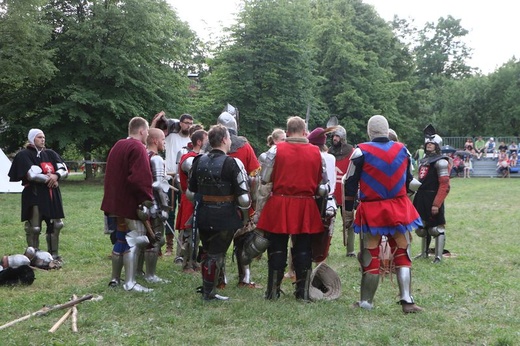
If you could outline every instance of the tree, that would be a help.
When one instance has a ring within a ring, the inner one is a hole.
[[[117,139],[126,136],[127,121],[134,116],[143,116],[149,118],[162,109],[181,112],[188,96],[188,84],[187,73],[192,67],[195,37],[193,33],[162,0],[91,1],[79,1],[53,0],[45,7],[46,21],[54,26],[53,39],[47,45],[57,53],[53,60],[59,71],[51,80],[23,90],[22,97],[11,101],[8,105],[0,106],[0,111],[10,114],[9,123],[29,128],[36,125],[44,129],[52,145],[63,148],[74,142],[89,161],[92,150],[103,145],[111,146]],[[20,133],[12,133],[12,139],[20,140]]]
[[[442,84],[442,77],[455,79],[459,79],[471,76],[473,69],[465,63],[471,56],[471,51],[461,39],[469,33],[460,24],[461,19],[456,19],[451,16],[440,17],[436,25],[432,22],[428,22],[423,29],[419,31],[419,41],[414,51],[417,67],[417,74],[419,78],[418,88],[426,88]]]
[[[28,0],[26,1],[4,1],[0,3],[0,105],[8,105],[12,99],[16,99],[23,95],[26,89],[47,81],[51,79],[57,71],[53,61],[54,51],[45,46],[51,40],[52,27],[41,20],[43,16],[40,10],[44,0]],[[7,135],[8,130],[17,132],[20,130],[16,123],[12,123],[8,121],[6,112],[0,112],[0,132],[5,140],[0,146],[6,145],[10,140]]]
[[[412,86],[411,81],[413,69],[413,62],[405,47],[393,34],[391,26],[378,16],[373,7],[358,0],[318,0],[313,3],[313,15],[314,19],[313,42],[318,53],[316,57],[320,81],[319,95],[331,114],[337,114],[342,124],[349,133],[349,141],[356,142],[366,141],[366,124],[369,117],[375,114],[383,114],[388,118],[391,125],[403,137],[415,134],[414,126],[410,126],[407,113],[402,101],[410,98]]]
[[[297,115],[304,117],[308,104],[314,104],[313,95],[313,88],[316,83],[313,74],[312,48],[309,41],[311,22],[309,0],[244,0],[243,9],[238,15],[238,24],[231,28],[228,41],[223,42],[210,65],[210,73],[205,80],[204,95],[208,107],[206,120],[212,124],[225,104],[229,102],[240,109],[240,134],[246,135],[256,149],[265,147],[265,137],[276,127],[284,127],[288,116]]]

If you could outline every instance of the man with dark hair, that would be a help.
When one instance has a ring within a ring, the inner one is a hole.
[[[334,197],[341,214],[343,217],[343,211],[342,178],[346,171],[350,162],[350,157],[353,150],[353,146],[347,142],[347,133],[344,127],[340,126],[337,126],[336,130],[332,132],[332,144],[328,151],[328,153],[333,155],[336,159],[336,181],[331,183],[335,183]],[[346,228],[343,223],[343,242],[346,247],[346,257],[355,257],[355,248],[354,250],[355,236],[352,227]]]
[[[148,135],[148,122],[140,117],[134,117],[129,122],[127,138],[119,140],[111,149],[107,159],[104,184],[104,193],[101,210],[116,223],[116,241],[113,247],[112,258],[112,276],[109,286],[114,287],[120,284],[122,268],[125,268],[125,281],[123,288],[127,291],[148,292],[152,290],[142,286],[136,282],[137,255],[143,247],[149,243],[146,233],[146,228],[138,213],[138,209],[142,209],[142,203],[153,200],[152,187],[152,176],[148,154],[145,146]]]
[[[248,216],[248,210],[251,204],[249,192],[247,174],[241,161],[230,157],[226,154],[231,146],[230,134],[226,127],[219,125],[212,126],[208,133],[208,137],[212,150],[205,154],[197,156],[194,160],[186,193],[187,197],[195,202],[194,222],[199,230],[200,238],[202,243],[201,270],[203,283],[202,290],[204,300],[226,300],[230,298],[216,294],[216,290],[219,276],[225,265],[225,254],[231,243],[235,232],[242,227]]]
[[[193,117],[189,114],[182,114],[179,119],[167,119],[163,110],[155,116],[151,123],[151,128],[158,128],[164,131],[166,142],[165,158],[166,166],[166,172],[174,178],[174,185],[178,187],[178,166],[180,158],[179,153],[190,141],[190,129],[194,122]],[[173,245],[174,235],[171,230],[175,228],[175,215],[177,203],[180,203],[180,194],[172,189],[170,198],[172,206],[167,223],[171,226],[166,228],[166,249],[165,256],[171,256],[173,253]],[[177,245],[175,263],[182,264],[181,248]]]
[[[198,234],[193,234],[194,230],[193,228],[192,219],[194,208],[193,204],[188,199],[186,195],[186,191],[188,187],[188,181],[189,173],[192,167],[194,159],[201,152],[201,148],[206,144],[208,136],[207,132],[202,129],[192,132],[191,139],[191,149],[181,157],[179,164],[179,175],[181,199],[176,220],[176,229],[182,232],[183,236],[182,243],[184,248],[183,265],[183,272],[187,273],[191,273],[200,269],[196,262],[197,247],[198,239]]]
[[[287,139],[270,148],[262,164],[261,175],[261,184],[258,195],[255,218],[259,217],[256,228],[266,232],[266,236],[269,241],[268,252],[268,283],[265,298],[269,300],[278,300],[281,291],[280,287],[287,264],[289,236],[291,237],[293,246],[291,250],[294,269],[296,274],[295,295],[297,300],[310,301],[309,292],[312,261],[311,234],[323,233],[323,224],[319,208],[315,200],[316,195],[326,199],[328,194],[327,176],[320,152],[317,146],[310,144],[306,136],[306,125],[303,119],[297,116],[287,119]]]
[[[47,226],[46,232],[47,249],[54,259],[60,260],[59,251],[59,237],[63,224],[64,213],[59,185],[59,181],[68,177],[68,171],[64,162],[58,154],[52,150],[45,147],[45,135],[41,129],[31,129],[28,134],[29,145],[15,156],[8,174],[11,181],[21,181],[24,186],[21,202],[21,220],[25,222],[26,241],[29,247],[39,248],[39,237],[43,220]]]
[[[414,303],[411,293],[411,281],[410,232],[422,225],[420,217],[407,196],[409,185],[413,178],[410,168],[411,158],[405,146],[401,143],[389,140],[389,127],[386,118],[380,115],[374,115],[368,120],[367,130],[370,141],[358,145],[352,154],[350,165],[344,178],[345,208],[345,223],[352,224],[355,232],[360,234],[360,252],[358,256],[362,269],[360,300],[353,306],[369,310],[373,308],[373,300],[379,283],[380,273],[380,246],[383,236],[387,237],[392,252],[400,294],[400,302],[403,313],[414,313],[423,310]],[[360,201],[354,218],[352,210],[357,195]]]
[[[217,120],[217,123],[221,124],[227,128],[230,134],[231,142],[231,146],[228,155],[241,161],[243,164],[250,179],[255,179],[260,169],[260,164],[252,147],[247,139],[243,136],[238,136],[238,125],[235,116],[224,110],[219,116]],[[237,236],[234,240],[235,251],[238,271],[238,287],[253,288],[263,288],[251,280],[251,276],[250,265],[243,263],[243,258],[239,254],[243,252],[246,245],[245,238],[247,237],[243,236]],[[254,209],[250,208],[249,214],[250,216],[254,213]]]

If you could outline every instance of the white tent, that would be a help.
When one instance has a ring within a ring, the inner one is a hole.
[[[0,193],[21,193],[23,189],[21,182],[10,182],[8,174],[11,166],[11,162],[0,148]]]

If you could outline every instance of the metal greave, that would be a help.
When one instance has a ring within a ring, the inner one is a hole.
[[[373,300],[379,284],[380,274],[372,274],[367,272],[362,275],[361,283],[360,298],[359,306],[366,309],[372,309],[373,305]]]
[[[413,298],[411,295],[411,268],[407,267],[400,267],[396,269],[396,273],[400,294],[400,302],[413,303]]]

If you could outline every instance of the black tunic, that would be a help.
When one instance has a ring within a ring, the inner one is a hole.
[[[19,152],[15,157],[12,163],[9,173],[10,181],[21,181],[24,188],[22,195],[21,221],[26,221],[30,219],[31,215],[30,210],[32,206],[37,205],[42,219],[47,220],[64,218],[61,194],[59,188],[48,188],[46,184],[29,181],[26,176],[31,166],[35,165],[42,168],[43,174],[50,173],[55,173],[58,169],[57,164],[64,162],[57,153],[50,149],[43,149],[38,157],[36,149],[32,146],[28,146],[27,148]]]

